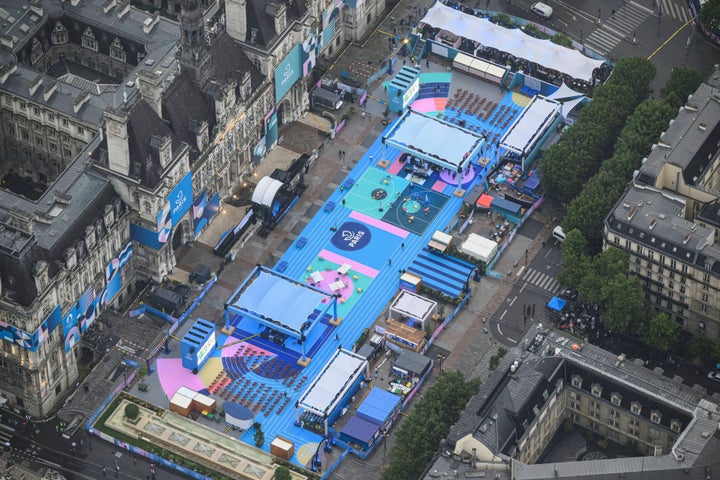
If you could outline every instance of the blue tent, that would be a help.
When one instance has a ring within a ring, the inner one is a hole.
[[[558,313],[562,313],[562,312],[565,307],[567,303],[566,301],[556,296],[555,295],[547,304],[547,308],[548,308],[557,312]]]
[[[340,439],[347,443],[352,443],[360,447],[361,450],[367,450],[380,435],[380,427],[376,424],[356,416],[352,416],[348,421],[341,431],[340,434]]]

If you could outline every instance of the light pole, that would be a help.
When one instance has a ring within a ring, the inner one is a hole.
[[[437,359],[439,363],[440,374],[444,373],[443,372],[443,361],[447,358],[443,355],[438,353],[437,358]]]

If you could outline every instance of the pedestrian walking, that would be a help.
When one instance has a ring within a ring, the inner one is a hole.
[[[392,260],[390,257],[388,260],[388,265],[392,265]]]
[[[106,477],[106,467],[104,466],[103,465],[102,470],[103,477]]]
[[[337,341],[339,341],[339,335],[336,333],[335,332],[334,339]]]
[[[401,248],[404,248],[405,246],[404,242],[401,243]]]
[[[365,120],[366,116],[366,112],[364,111],[362,111],[361,114],[362,119]]]
[[[429,59],[426,59],[426,67],[429,68]]]

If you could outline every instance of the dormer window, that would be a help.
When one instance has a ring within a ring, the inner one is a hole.
[[[118,60],[122,62],[126,62],[126,53],[121,41],[120,38],[116,37],[110,46],[110,57]]]
[[[659,411],[655,410],[652,410],[650,414],[650,420],[654,423],[659,424],[661,420],[662,416],[662,415]]]
[[[638,402],[632,402],[631,405],[630,409],[632,413],[636,415],[640,415],[642,410],[642,405]]]
[[[622,396],[618,393],[614,392],[611,396],[611,402],[613,405],[620,406],[622,401]]]
[[[97,53],[98,49],[98,43],[94,34],[93,30],[88,26],[83,33],[82,38],[82,46]]]
[[[67,30],[61,22],[57,21],[54,26],[53,30],[51,34],[52,43],[55,45],[59,45],[64,44],[68,42],[68,35]]]
[[[681,431],[682,427],[680,421],[676,419],[672,419],[670,423],[670,428],[673,432],[677,432],[678,433]]]
[[[602,387],[598,384],[593,384],[591,387],[591,394],[595,397],[600,397],[602,394]]]

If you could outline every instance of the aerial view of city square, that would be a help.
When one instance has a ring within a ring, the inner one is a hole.
[[[433,480],[446,478],[611,480],[720,479],[720,210],[720,0],[107,0],[8,0],[0,3],[0,136],[0,480],[321,480]]]

